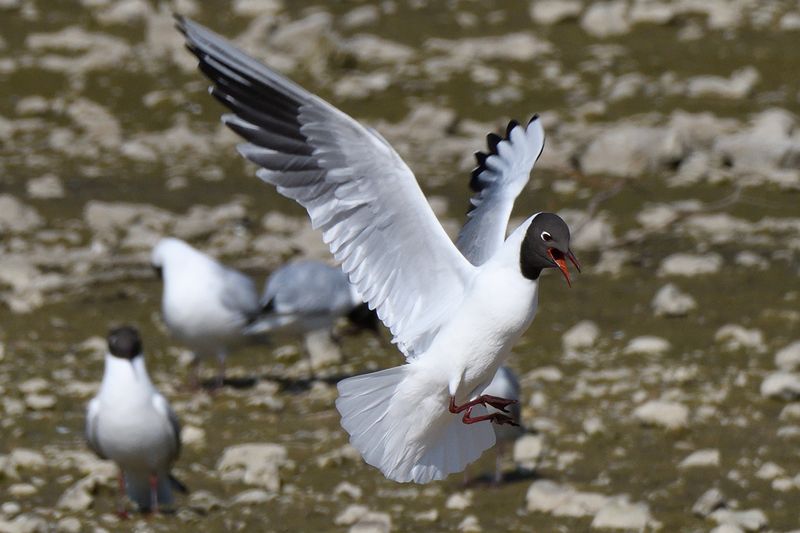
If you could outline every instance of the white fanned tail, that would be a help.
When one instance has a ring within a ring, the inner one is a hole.
[[[461,471],[495,443],[495,436],[490,423],[483,422],[470,425],[462,423],[462,414],[453,414],[441,407],[446,390],[418,374],[413,376],[414,366],[406,364],[401,366],[346,379],[338,383],[339,396],[336,406],[342,417],[341,425],[350,435],[350,443],[360,452],[367,463],[379,469],[389,479],[400,482],[424,483],[445,478],[449,474]],[[487,414],[482,405],[473,409],[472,416]]]

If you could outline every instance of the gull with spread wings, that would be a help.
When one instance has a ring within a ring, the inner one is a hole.
[[[337,406],[353,446],[390,480],[424,483],[461,471],[496,442],[491,422],[514,423],[506,413],[486,413],[487,404],[503,411],[515,401],[481,394],[535,316],[540,275],[545,268],[558,268],[570,283],[567,258],[579,267],[570,249],[570,230],[562,219],[553,213],[538,213],[528,218],[506,238],[506,228],[515,198],[524,187],[544,145],[544,133],[537,115],[526,124],[510,123],[505,138],[489,135],[489,153],[480,153],[471,184],[475,192],[468,220],[454,245],[437,220],[410,169],[383,137],[269,68],[208,29],[185,18],[177,17],[177,28],[185,35],[188,49],[199,58],[199,69],[214,82],[210,93],[233,112],[223,116],[223,122],[247,141],[239,146],[239,153],[260,167],[256,175],[302,205],[359,293],[393,334],[393,341],[408,360],[404,365],[340,381]]]

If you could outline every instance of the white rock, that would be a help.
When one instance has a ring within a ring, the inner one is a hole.
[[[47,174],[27,181],[26,186],[26,190],[29,197],[39,199],[46,199],[63,198],[65,194],[64,188],[60,179],[55,174]]]
[[[67,517],[59,520],[56,526],[58,533],[80,533],[82,526],[81,521],[74,517]]]
[[[720,464],[720,452],[716,449],[704,449],[695,451],[681,461],[678,466],[683,469],[701,467],[718,467]]]
[[[346,481],[342,481],[336,486],[334,490],[334,494],[338,496],[343,494],[349,497],[354,500],[358,500],[361,499],[363,491],[360,487],[351,483]]]
[[[776,464],[772,462],[768,462],[763,464],[755,474],[757,478],[767,480],[771,480],[783,475],[787,472],[783,468]]]
[[[709,533],[744,533],[744,530],[734,525],[728,524],[722,524],[712,529]]]
[[[576,19],[579,15],[582,9],[582,3],[576,0],[533,0],[530,4],[529,14],[535,23],[549,25],[555,24],[570,19]]]
[[[636,221],[646,229],[650,230],[662,228],[668,226],[677,218],[678,212],[674,207],[664,204],[648,205],[636,215]]]
[[[780,372],[776,372],[767,376],[761,384],[760,391],[763,396],[790,401],[800,399],[800,373]]]
[[[664,259],[661,264],[658,271],[658,275],[663,276],[685,276],[690,277],[700,275],[717,273],[721,269],[723,262],[722,256],[715,253],[701,254],[676,253],[669,256]]]
[[[706,517],[716,510],[726,506],[725,498],[721,492],[716,487],[708,490],[700,496],[692,508],[692,512],[697,516],[705,518]]]
[[[661,168],[667,163],[671,164],[682,158],[683,149],[669,132],[662,127],[653,127],[624,123],[611,126],[598,132],[580,157],[580,167],[586,174],[605,174],[624,177],[640,177],[647,172]]]
[[[549,513],[555,516],[566,516],[573,517],[594,516],[607,502],[609,498],[601,494],[585,492],[580,492],[569,486],[559,484],[549,480],[540,480],[533,483],[529,488],[526,495],[526,504],[528,511]]]
[[[94,500],[93,494],[97,487],[99,479],[95,476],[90,475],[78,481],[68,488],[66,490],[59,499],[56,505],[58,508],[73,511],[84,511],[90,508]]]
[[[627,3],[621,0],[610,0],[612,1],[595,2],[588,8],[581,19],[580,24],[583,29],[592,36],[602,38],[610,36],[625,34],[630,31],[630,24],[628,20]]]
[[[478,533],[482,531],[478,518],[474,515],[468,515],[461,521],[457,527],[457,530],[468,533]]]
[[[473,495],[471,491],[467,491],[465,492],[455,493],[449,496],[445,504],[445,508],[449,509],[458,510],[463,510],[471,506],[472,504]]]
[[[247,484],[260,486],[268,490],[275,492],[279,490],[281,485],[280,468],[289,465],[287,448],[282,445],[270,443],[252,443],[231,446],[225,449],[216,467],[222,474],[223,479],[240,481]]]
[[[530,470],[534,469],[541,458],[544,449],[543,442],[543,438],[539,435],[526,434],[516,440],[514,443],[512,456],[515,463]]]
[[[671,429],[683,428],[688,426],[689,416],[689,409],[684,405],[676,402],[662,401],[649,401],[635,409],[634,416],[643,423]]]
[[[32,484],[28,483],[16,483],[8,486],[8,493],[12,496],[18,498],[25,498],[34,495],[38,493],[37,487]]]
[[[199,449],[205,447],[206,441],[206,434],[204,429],[191,425],[184,425],[181,430],[181,441],[185,446]]]
[[[769,268],[769,262],[759,253],[744,250],[737,253],[735,257],[735,264],[748,268],[755,268],[761,270],[765,270]]]
[[[800,30],[800,13],[796,12],[791,12],[785,14],[780,20],[779,25],[780,29],[784,31],[795,31]]]
[[[342,26],[350,29],[370,25],[376,23],[380,17],[380,9],[374,5],[362,5],[350,10],[341,17],[341,22]]]
[[[349,533],[389,533],[391,530],[391,517],[388,513],[378,512],[367,512],[354,524],[348,529]]]
[[[640,2],[636,1],[631,7],[629,14],[630,19],[632,23],[641,23],[666,24],[672,21],[676,15],[676,10],[674,5],[669,3],[654,1]]]
[[[259,505],[273,500],[276,496],[274,492],[269,492],[262,489],[250,489],[239,493],[230,500],[233,505]]]
[[[669,283],[659,289],[651,303],[651,306],[656,316],[677,317],[685,316],[690,312],[697,308],[697,304],[694,298],[690,295],[681,291],[676,285]]]
[[[667,340],[656,336],[642,336],[631,339],[625,348],[623,352],[627,354],[650,355],[660,355],[670,350],[671,346]]]
[[[566,352],[574,352],[583,350],[593,347],[599,338],[600,332],[599,328],[593,321],[585,320],[578,323],[565,332],[562,337],[562,344]]]
[[[765,527],[768,523],[766,515],[759,509],[754,509],[743,511],[734,511],[726,509],[720,509],[711,513],[710,517],[720,525],[724,524],[736,526],[746,531],[758,531]]]
[[[794,341],[794,342],[781,349],[775,355],[775,365],[782,370],[792,371],[800,368],[800,341]]]
[[[753,66],[748,66],[733,73],[730,78],[714,76],[700,76],[689,79],[687,85],[687,92],[690,97],[718,97],[734,99],[741,99],[749,96],[760,79],[758,71]]]
[[[653,520],[647,504],[641,503],[631,503],[624,500],[617,499],[613,499],[598,511],[591,524],[594,529],[620,529],[644,531],[648,524]]]
[[[350,504],[333,520],[336,525],[351,525],[357,522],[362,517],[369,512],[369,508],[367,506],[358,504]]]
[[[16,448],[10,453],[9,458],[11,462],[14,466],[24,470],[38,470],[45,467],[47,463],[44,455],[37,451],[23,448]]]
[[[57,404],[57,400],[55,396],[51,395],[29,394],[25,396],[25,403],[27,407],[33,410],[48,410],[53,408]]]
[[[763,354],[766,350],[763,333],[757,329],[748,329],[735,324],[728,324],[719,328],[715,334],[714,339],[716,342],[721,344],[724,349],[729,351],[744,350],[748,350]]]
[[[800,403],[792,403],[787,405],[782,409],[778,419],[785,420],[800,420]]]
[[[39,227],[44,223],[43,219],[34,208],[25,205],[10,194],[0,194],[0,232],[20,233],[29,231]]]
[[[7,533],[45,533],[49,531],[48,523],[44,518],[31,514],[26,513],[18,516],[14,519],[10,521],[0,519],[0,532]]]

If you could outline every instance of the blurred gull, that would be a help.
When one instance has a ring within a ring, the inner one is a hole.
[[[483,390],[483,394],[517,401],[508,407],[508,412],[515,424],[502,424],[492,423],[497,443],[496,448],[494,483],[499,483],[503,481],[503,476],[501,460],[503,456],[513,444],[524,432],[521,426],[520,386],[517,378],[513,371],[507,366],[503,365],[499,368],[490,384]],[[487,409],[489,413],[501,412],[490,405]]]
[[[256,175],[305,207],[312,221],[355,287],[392,332],[395,343],[408,360],[405,365],[340,381],[337,406],[352,445],[390,480],[424,483],[461,471],[496,442],[490,422],[514,424],[513,418],[504,411],[516,401],[481,394],[536,314],[539,276],[547,268],[559,268],[569,284],[568,259],[578,266],[570,249],[570,230],[558,215],[543,212],[527,218],[506,240],[506,228],[514,201],[527,182],[532,168],[544,146],[544,132],[536,115],[524,126],[512,120],[504,138],[490,134],[488,153],[479,154],[472,185],[475,192],[471,214],[455,247],[436,218],[410,169],[382,136],[248,56],[210,30],[179,16],[177,26],[185,35],[189,50],[200,59],[199,67],[214,83],[210,93],[233,111],[222,120],[249,142],[238,146],[241,154],[261,167]],[[487,404],[504,412],[487,414]]]
[[[99,393],[88,404],[86,419],[86,436],[91,449],[102,458],[114,461],[119,466],[120,514],[126,514],[122,495],[125,491],[142,511],[158,512],[159,507],[172,505],[172,488],[186,492],[186,488],[171,476],[170,471],[180,452],[180,427],[176,416],[163,396],[154,388],[146,369],[138,330],[131,327],[120,327],[110,331],[108,338],[108,352],[105,356],[105,368]]]
[[[333,329],[337,320],[346,316],[351,326],[347,332],[355,332],[363,329],[377,332],[377,316],[364,304],[355,287],[349,282],[345,273],[340,269],[315,260],[300,260],[283,265],[269,276],[261,300],[261,316],[246,329],[247,335],[278,334],[303,336],[311,372],[322,362],[339,358],[329,354],[317,354],[315,339],[321,336],[338,343],[338,337],[334,336]],[[328,348],[336,351],[335,355],[340,357],[337,346],[328,341]]]
[[[255,320],[260,311],[258,292],[252,280],[247,276],[220,263],[211,257],[195,249],[185,242],[175,238],[164,238],[153,249],[151,263],[163,281],[162,312],[164,321],[172,336],[190,348],[194,355],[190,377],[191,384],[197,387],[199,359],[216,357],[218,363],[217,386],[223,385],[225,370],[225,359],[229,350],[236,346],[254,340],[244,334],[244,328]]]

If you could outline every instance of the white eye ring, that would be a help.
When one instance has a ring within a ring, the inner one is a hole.
[[[552,238],[549,232],[545,231],[544,230],[541,234],[541,236],[542,240],[547,241],[551,241],[552,239]]]

